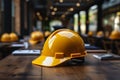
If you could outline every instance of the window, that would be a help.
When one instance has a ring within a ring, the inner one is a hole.
[[[89,31],[91,31],[95,33],[97,29],[97,14],[98,10],[97,9],[97,5],[93,5],[95,6],[90,7],[89,12]]]
[[[78,14],[74,14],[74,31],[77,32],[78,32]]]
[[[85,34],[86,30],[86,12],[84,11],[80,11],[80,24],[81,34]]]

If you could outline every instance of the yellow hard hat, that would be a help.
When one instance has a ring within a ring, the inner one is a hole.
[[[113,30],[115,31],[111,31],[113,32],[111,33],[109,38],[112,39],[120,39],[120,32],[116,30]]]
[[[50,31],[45,31],[45,37],[47,37],[52,33]]]
[[[88,36],[93,36],[93,32],[91,31],[89,31],[88,34]]]
[[[32,64],[41,65],[41,66],[45,66],[49,67],[56,66],[66,61],[67,60],[69,60],[73,58],[81,58],[82,56],[82,58],[88,53],[85,50],[84,43],[81,37],[75,32],[71,30],[67,29],[60,29],[58,30],[57,30],[50,35],[47,39],[43,47],[43,50],[40,56],[34,60],[33,59]]]
[[[10,42],[10,37],[8,33],[4,33],[1,37],[1,42]]]
[[[34,31],[33,33],[32,31],[29,41],[30,44],[36,44],[41,41],[43,40],[43,33],[39,31]]]
[[[15,33],[11,32],[13,33],[10,33],[10,38],[11,42],[18,41],[18,37]]]
[[[103,31],[98,31],[97,33],[97,37],[103,37],[104,35]]]

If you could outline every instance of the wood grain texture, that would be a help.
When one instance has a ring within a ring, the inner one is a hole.
[[[37,78],[40,79],[41,77],[41,67],[36,66],[31,64],[32,60],[37,57],[35,56],[15,56],[11,55],[9,56],[4,59],[0,61],[0,80],[5,79],[9,79],[10,77],[11,80],[16,79],[27,80],[25,79],[29,80],[29,78],[32,79],[33,77],[33,79]]]
[[[87,56],[85,60],[86,60],[84,64],[80,64],[65,66],[61,67],[49,68],[45,68],[44,66],[43,71],[43,80],[59,80],[57,79],[62,80],[119,80],[120,78],[120,67],[119,69],[120,65],[120,61],[101,61],[94,58],[93,58],[92,54],[91,54]]]
[[[50,68],[46,67],[39,66],[33,65],[32,66],[31,61],[37,57],[39,56],[16,56],[10,55],[4,59],[0,61],[0,80],[33,80],[120,80],[120,61],[118,60],[113,60],[101,61],[93,57],[92,54],[88,54],[85,58],[85,63],[82,63],[69,61],[60,65],[60,66]]]

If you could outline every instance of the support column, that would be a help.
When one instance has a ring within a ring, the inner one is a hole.
[[[86,13],[86,35],[88,33],[89,29],[89,15],[88,14],[89,12],[87,8]]]
[[[24,35],[28,35],[28,31],[27,22],[27,4],[25,0],[19,0],[21,1],[20,4],[20,18],[21,26],[20,24],[21,28],[21,35],[23,38]]]
[[[19,35],[21,35],[20,28],[21,30],[20,25],[20,0],[14,0],[15,6],[15,32]]]
[[[98,11],[97,18],[98,16],[97,20],[98,24],[97,22],[97,31],[102,31],[103,30],[102,21],[102,2],[101,2],[99,3],[98,4]]]
[[[28,36],[33,30],[33,26],[34,28],[33,24],[34,26],[33,15],[33,8],[31,6],[30,2],[26,3],[28,4],[27,7],[27,22],[28,32]]]
[[[1,16],[2,12],[1,7],[2,1],[0,0],[0,34],[2,33],[2,21],[1,20],[2,20]]]
[[[80,13],[78,11],[78,33],[81,34],[81,29],[80,26],[81,28],[80,23]]]
[[[3,14],[4,18],[4,23],[3,32],[11,33],[9,32],[11,32],[12,24],[12,20],[11,22],[12,18],[12,14],[10,13],[12,13],[11,4],[12,4],[11,0],[4,0],[4,16]]]
[[[31,15],[32,17],[31,12],[31,11],[29,7],[31,7],[27,5],[27,20],[28,32],[32,31],[31,30],[31,22],[32,24],[31,20]]]

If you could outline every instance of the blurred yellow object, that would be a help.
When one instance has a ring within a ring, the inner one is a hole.
[[[93,32],[91,31],[89,31],[88,34],[88,36],[93,36]]]
[[[1,37],[1,42],[10,42],[10,37],[8,33],[4,33]]]
[[[39,31],[34,31],[33,33],[32,31],[29,41],[30,44],[36,44],[41,41],[42,41],[44,37],[43,38],[43,33]]]
[[[117,12],[117,15],[120,15],[120,12]]]
[[[45,31],[45,37],[47,37],[52,33],[50,31]]]
[[[18,41],[18,36],[14,33],[13,32],[9,34],[10,36],[10,40],[11,42]]]
[[[113,32],[111,33],[109,38],[112,39],[120,39],[120,32],[116,30],[113,30],[115,31],[111,31]]]
[[[103,37],[104,35],[103,31],[99,31],[99,33],[98,31],[96,36],[99,37]]]
[[[41,65],[41,66],[45,66],[49,67],[56,66],[64,62],[73,58],[84,58],[86,56],[87,52],[85,50],[84,43],[81,37],[75,32],[71,30],[67,29],[61,29],[57,30],[50,35],[47,39],[44,45],[43,50],[40,56],[34,60],[33,59],[32,64]]]

